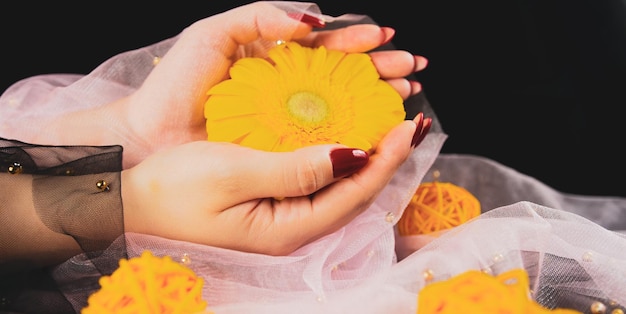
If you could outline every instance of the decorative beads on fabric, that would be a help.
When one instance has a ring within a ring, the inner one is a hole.
[[[433,281],[434,277],[434,271],[430,269],[426,269],[423,273],[423,277],[426,282],[430,282]]]
[[[8,166],[8,173],[13,174],[17,174],[21,173],[23,169],[22,165],[18,162],[13,162],[12,164]]]
[[[582,260],[585,262],[593,262],[593,253],[591,252],[585,252],[583,255]]]
[[[191,259],[189,255],[190,254],[184,253],[181,258],[180,261],[181,264],[185,265],[189,265],[191,263]]]
[[[108,182],[104,180],[99,180],[98,182],[97,180],[96,187],[99,189],[103,191],[109,191],[110,189]]]
[[[602,314],[606,313],[607,308],[606,305],[600,302],[596,301],[591,304],[590,309],[591,313],[596,314]]]
[[[388,212],[385,217],[385,221],[391,223],[393,223],[395,219],[395,214],[391,212]]]

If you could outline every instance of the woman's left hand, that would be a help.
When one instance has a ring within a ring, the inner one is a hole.
[[[419,115],[412,121],[403,121],[386,134],[372,155],[360,150],[337,144],[307,146],[291,152],[266,152],[231,143],[222,143],[203,140],[182,144],[153,154],[135,166],[122,172],[121,183],[125,227],[126,231],[242,251],[274,255],[287,255],[305,245],[340,229],[366,210],[374,201],[427,132],[430,125]]]
[[[390,41],[395,33],[393,29],[370,24],[359,24],[333,30],[312,31],[312,25],[294,19],[286,12],[267,2],[254,2],[198,21],[184,30],[171,48],[152,71],[139,89],[127,97],[88,112],[78,112],[85,117],[70,117],[71,121],[89,121],[90,125],[79,132],[94,132],[93,136],[80,136],[91,143],[77,143],[75,139],[56,144],[124,145],[124,168],[130,167],[156,151],[188,142],[207,139],[203,110],[207,92],[211,87],[227,78],[229,69],[238,58],[249,56],[262,56],[278,40],[295,40],[305,46],[316,47],[323,45],[328,48],[348,52],[367,52]],[[389,82],[404,99],[420,91],[420,83],[408,81],[405,77],[414,72],[424,69],[427,63],[425,58],[400,50],[370,52],[372,59],[381,77]],[[66,126],[63,121],[58,121],[59,125]],[[94,121],[103,125],[92,125]]]

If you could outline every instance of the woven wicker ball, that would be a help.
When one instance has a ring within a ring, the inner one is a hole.
[[[430,182],[422,183],[418,188],[397,224],[397,228],[400,235],[411,235],[428,234],[452,228],[461,224],[481,214],[481,208],[478,199],[467,190],[451,183]]]

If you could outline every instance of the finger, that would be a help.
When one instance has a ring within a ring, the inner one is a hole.
[[[210,43],[214,46],[221,46],[225,44],[234,45],[241,45],[249,43],[261,38],[272,41],[281,40],[288,40],[301,37],[309,33],[312,29],[312,25],[300,21],[294,18],[292,14],[281,9],[269,2],[256,2],[244,5],[199,21],[190,26],[185,32],[192,33],[193,36],[205,43]],[[228,47],[234,50],[233,46]]]
[[[401,97],[405,100],[410,96],[414,95],[420,92],[422,88],[420,83],[415,81],[404,79],[389,79],[391,80],[386,80],[398,93]]]
[[[261,39],[270,41],[285,40],[304,36],[311,31],[313,26],[290,17],[288,13],[267,2],[254,2],[204,19],[196,22],[185,29],[172,47],[162,59],[149,76],[146,85],[151,86],[167,86],[171,88],[158,91],[158,97],[165,97],[175,98],[171,102],[189,103],[189,99],[201,99],[198,95],[204,95],[209,88],[224,79],[240,46]],[[159,83],[149,84],[153,81],[160,81]]]
[[[398,78],[405,77],[411,74],[422,70],[426,68],[428,64],[428,60],[422,56],[414,55],[406,51],[396,50],[391,50],[389,51],[378,51],[369,53],[373,63],[377,69],[378,72],[382,79],[393,78]]]
[[[267,152],[252,150],[246,155],[247,162],[236,171],[245,175],[236,183],[246,188],[240,192],[239,201],[260,198],[275,197],[273,198],[307,196],[336,181],[361,169],[368,161],[369,155],[362,150],[349,148],[339,145],[332,144],[328,145],[317,145],[305,147],[292,152]],[[265,182],[269,183],[249,186],[249,182]],[[255,162],[250,162],[252,157]]]
[[[313,198],[313,210],[310,215],[315,215],[315,219],[308,219],[310,223],[302,227],[312,233],[325,231],[317,236],[323,236],[328,232],[332,232],[348,223],[370,206],[382,190],[389,182],[399,167],[408,157],[411,150],[411,141],[418,125],[413,121],[404,121],[385,136],[368,162],[361,170],[339,181],[316,193]]]
[[[297,40],[301,45],[312,47],[324,46],[329,49],[338,50],[346,52],[366,52],[378,47],[391,39],[395,33],[393,29],[372,24],[357,24],[333,30],[312,32],[307,36]]]

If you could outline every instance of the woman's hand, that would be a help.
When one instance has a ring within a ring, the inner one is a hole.
[[[371,157],[364,152],[339,145],[322,145],[305,147],[293,152],[266,152],[228,143],[217,143],[202,140],[188,143],[156,153],[132,168],[122,172],[122,195],[126,231],[148,234],[184,241],[243,251],[275,255],[289,254],[302,246],[339,229],[367,209],[386,185],[414,147],[418,145],[428,131],[430,121],[419,114],[414,121],[403,121],[385,136]]]
[[[65,119],[56,121],[65,138],[63,143],[54,144],[122,145],[124,149],[124,167],[129,168],[154,152],[188,142],[207,139],[203,110],[207,91],[216,84],[227,78],[229,67],[239,58],[246,56],[263,56],[277,40],[295,40],[306,46],[315,47],[323,45],[330,49],[352,52],[367,52],[390,41],[395,33],[393,29],[369,24],[360,24],[334,30],[312,31],[311,25],[292,18],[289,13],[279,9],[269,2],[256,2],[198,21],[184,30],[171,48],[155,67],[139,89],[129,96],[99,108],[76,113]],[[407,81],[404,77],[427,66],[425,58],[396,50],[392,51],[371,52],[371,57],[382,78],[386,80],[405,98],[420,91],[420,83]],[[68,122],[75,123],[85,123],[85,127],[75,126],[75,131],[68,132]],[[73,134],[80,134],[79,139],[71,138]]]

